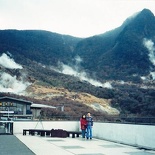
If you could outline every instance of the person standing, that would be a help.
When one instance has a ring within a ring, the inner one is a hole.
[[[82,138],[85,138],[86,127],[87,125],[86,116],[84,115],[83,114],[80,120],[80,124],[82,132]]]
[[[87,133],[86,136],[88,140],[89,138],[92,139],[92,129],[93,123],[93,119],[89,111],[87,114],[86,120],[87,122]]]

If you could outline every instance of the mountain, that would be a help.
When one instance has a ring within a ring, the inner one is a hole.
[[[59,60],[63,61],[64,62],[68,62],[71,58],[72,53],[77,43],[80,39],[81,38],[70,37],[72,36],[63,35],[46,31],[32,30],[20,30],[22,31],[14,30],[1,30],[0,33],[0,53],[2,53],[8,51],[13,55],[16,61],[22,64],[26,64],[27,65],[26,59],[28,59],[32,61],[34,61],[47,65],[56,65]]]
[[[155,39],[155,28],[154,26],[155,22],[155,18],[151,11],[144,9],[134,17],[131,17],[127,20],[118,28],[104,34],[95,36],[81,40],[78,44],[76,49],[76,53],[83,59],[83,66],[92,72],[96,72],[100,78],[124,80],[137,80],[133,76],[134,74],[143,75],[147,75],[150,70],[150,66],[153,67],[148,57],[148,51],[145,46],[144,48],[143,41],[144,38],[151,39],[154,43]]]
[[[151,11],[147,9],[144,9],[136,15],[134,17],[130,17],[119,27],[103,34],[83,39],[59,34],[46,31],[27,30],[23,31],[11,30],[0,30],[0,53],[8,51],[13,55],[16,61],[23,65],[27,65],[27,60],[34,61],[46,65],[57,66],[59,61],[65,64],[72,64],[72,65],[76,63],[74,58],[77,56],[81,57],[82,62],[80,63],[81,67],[88,72],[91,76],[95,74],[97,79],[100,80],[104,79],[108,80],[112,80],[139,81],[141,76],[147,76],[150,72],[150,68],[154,69],[154,66],[149,59],[148,50],[144,45],[143,42],[145,38],[149,40],[150,38],[154,43],[155,39],[155,28],[154,26],[155,22],[155,18]]]
[[[65,102],[69,105],[68,108],[72,114],[76,111],[73,106],[80,107],[82,102],[87,105],[89,104],[85,97],[92,98],[91,104],[94,108],[103,109],[97,104],[101,101],[104,106],[103,100],[106,101],[107,107],[111,106],[116,109],[117,109],[115,115],[117,110],[122,114],[133,114],[137,116],[154,116],[155,104],[155,100],[154,96],[155,92],[155,49],[154,45],[155,39],[155,18],[152,12],[148,9],[144,9],[135,15],[127,19],[120,27],[102,34],[87,38],[80,38],[39,30],[24,30],[20,31],[16,30],[0,30],[0,58],[0,88],[5,90],[9,88],[16,91],[11,92],[21,92],[21,89],[17,90],[17,85],[21,82],[23,89],[27,87],[25,96],[30,97],[30,100],[38,99],[45,103],[51,104],[49,100],[56,104]],[[14,66],[13,60],[18,64],[16,68],[12,69],[11,66]],[[49,99],[49,97],[53,91],[56,96]],[[81,114],[85,111],[81,108],[78,112]],[[8,63],[11,63],[10,68],[7,68]],[[40,93],[40,87],[45,91]],[[78,96],[77,99],[70,97],[71,96]],[[11,84],[15,80],[16,85]],[[44,94],[42,98],[40,99],[41,94]],[[56,90],[56,88],[61,90],[62,92]],[[3,54],[5,52],[7,56]],[[8,56],[10,57],[8,62]],[[9,84],[9,78],[11,79]],[[48,88],[48,94],[46,88]]]

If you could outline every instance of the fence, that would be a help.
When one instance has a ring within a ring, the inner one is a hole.
[[[155,117],[144,117],[128,116],[108,116],[94,115],[93,118],[94,121],[100,122],[115,123],[131,124],[142,124],[155,125]],[[49,119],[43,118],[41,119],[43,120],[58,121],[76,121],[80,120],[80,116],[60,116],[56,115],[58,116],[51,116],[53,117]]]

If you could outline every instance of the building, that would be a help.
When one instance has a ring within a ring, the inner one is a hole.
[[[5,97],[0,97],[0,119],[3,120],[10,120],[27,119],[38,118],[40,115],[41,108],[57,108],[52,106],[40,104],[36,104],[30,101],[25,100],[21,99],[19,99],[11,97],[3,96]]]
[[[5,97],[0,97],[0,135],[3,134],[13,134],[13,121],[16,120],[29,120],[41,118],[40,117],[41,108],[56,108],[56,107],[40,104],[36,104],[32,102],[26,100],[14,98],[12,97],[3,96]]]
[[[39,116],[39,120],[41,118],[41,114],[40,113],[42,108],[51,108],[56,109],[56,107],[42,104],[38,104],[32,103],[31,108],[31,109],[33,115],[33,119],[37,119]]]
[[[3,96],[5,97],[0,97],[0,115],[1,119],[14,119],[12,118],[17,119],[26,119],[24,118],[29,119],[27,118],[31,119],[32,117],[33,116],[30,108],[32,104],[32,102],[21,99],[19,99],[11,97]]]

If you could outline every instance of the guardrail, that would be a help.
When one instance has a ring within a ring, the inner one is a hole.
[[[155,117],[143,117],[127,116],[122,116],[124,117],[118,116],[106,116],[106,117],[98,115],[94,115],[96,116],[93,116],[93,120],[97,122],[101,122],[114,123],[132,124],[144,124],[155,125]],[[80,120],[80,117],[78,116],[53,116],[53,117],[49,119],[43,118],[40,120],[51,121],[76,121]]]
[[[155,117],[143,117],[131,116],[125,115],[127,116],[107,116],[95,115],[91,115],[93,116],[93,120],[97,122],[100,122],[115,123],[132,124],[143,124],[147,125],[147,124],[151,125],[155,125]],[[46,121],[78,121],[80,120],[80,116],[57,116],[59,115],[55,116],[54,115],[49,119],[50,118],[38,117],[40,118],[33,120],[36,121],[36,120],[43,121],[41,120]],[[25,119],[27,118],[23,119],[24,118],[17,119],[9,118],[12,119],[14,121],[21,121],[26,120],[24,121],[28,120],[32,121],[32,119]]]
[[[5,134],[11,134],[12,136],[13,132],[13,121],[0,121],[0,135]]]

